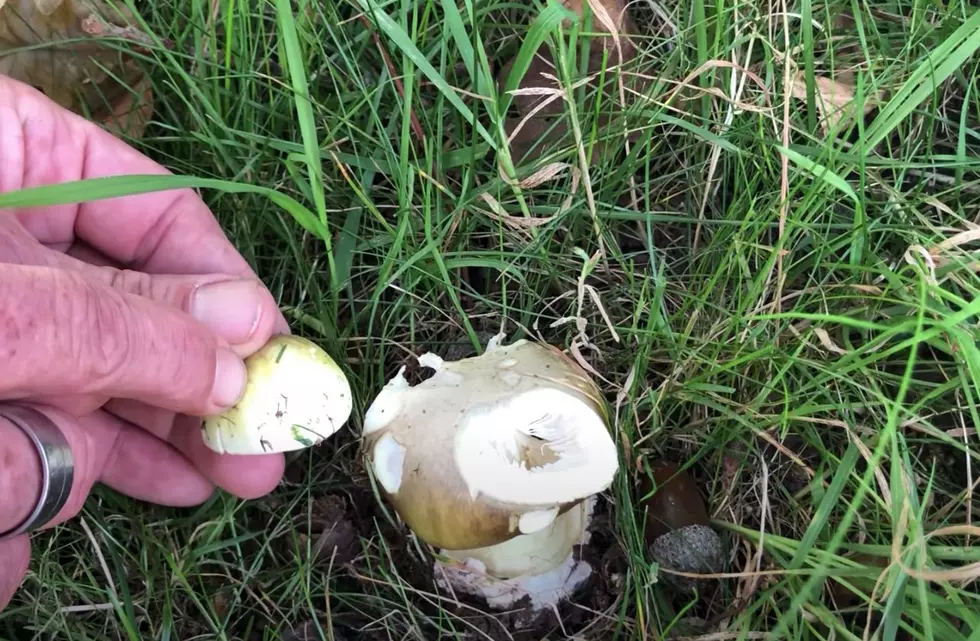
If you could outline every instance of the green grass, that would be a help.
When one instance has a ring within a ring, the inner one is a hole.
[[[191,2],[138,4],[152,34],[176,44],[141,54],[154,80],[157,112],[140,148],[198,186],[238,247],[277,296],[295,330],[321,342],[344,365],[357,393],[353,421],[323,446],[295,457],[283,485],[270,497],[244,503],[220,494],[196,510],[172,510],[139,504],[102,490],[92,496],[79,520],[36,538],[31,572],[14,603],[0,615],[0,636],[19,639],[274,639],[307,622],[315,639],[514,639],[518,633],[489,625],[407,571],[424,553],[378,503],[356,454],[360,417],[373,396],[412,352],[474,349],[500,328],[568,347],[580,333],[569,317],[583,318],[590,346],[583,348],[613,406],[624,471],[607,495],[622,551],[622,590],[575,628],[581,639],[637,640],[712,633],[704,639],[863,639],[865,631],[848,612],[875,611],[867,639],[980,640],[976,531],[950,529],[976,520],[980,292],[975,241],[936,246],[978,225],[980,149],[980,13],[969,2],[846,1],[657,3],[634,5],[638,54],[624,69],[651,78],[628,109],[574,92],[575,126],[537,162],[513,163],[503,143],[506,107],[492,76],[512,56],[518,78],[539,42],[560,52],[559,78],[576,80],[588,37],[558,7],[522,2],[326,0],[315,3],[225,1]],[[634,485],[649,462],[665,458],[691,466],[729,548],[728,574],[694,597],[677,597],[665,586],[642,544],[642,510]],[[825,133],[812,88],[784,110],[786,49],[806,79],[852,71],[857,104],[883,96],[869,117]],[[344,497],[359,529],[350,555],[311,561],[308,552],[323,529],[323,495]],[[582,179],[574,193],[570,169],[535,187],[512,186],[552,161],[576,166]],[[72,186],[26,197],[54,200],[93,196]],[[825,581],[853,600],[846,611],[827,596]],[[124,181],[83,188],[128,191],[150,184]]]

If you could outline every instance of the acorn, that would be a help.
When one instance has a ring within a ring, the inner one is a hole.
[[[725,552],[721,537],[712,529],[705,504],[692,477],[674,464],[661,463],[651,467],[653,482],[646,476],[640,482],[641,509],[645,510],[645,540],[651,557],[664,568],[681,572],[705,574],[721,572],[725,566]],[[661,575],[665,583],[683,593],[692,593],[702,581],[665,572]]]

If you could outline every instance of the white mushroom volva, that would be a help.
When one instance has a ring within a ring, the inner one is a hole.
[[[272,338],[257,352],[246,359],[247,383],[243,395],[234,406],[222,414],[205,418],[202,427],[203,440],[209,448],[219,453],[250,455],[297,450],[317,445],[341,428],[348,419],[352,410],[352,394],[348,380],[340,368],[326,352],[308,339],[292,335],[280,335]]]
[[[420,539],[440,549],[449,562],[438,564],[436,576],[446,578],[455,589],[483,596],[492,606],[505,607],[527,595],[536,607],[553,604],[576,588],[592,572],[587,564],[574,558],[574,546],[585,541],[591,510],[590,497],[608,488],[618,470],[618,453],[609,431],[605,401],[585,371],[555,347],[521,340],[502,347],[499,336],[491,340],[484,355],[447,363],[432,353],[421,356],[418,363],[437,370],[433,377],[411,387],[400,370],[377,396],[365,415],[363,434],[365,459],[389,502]]]

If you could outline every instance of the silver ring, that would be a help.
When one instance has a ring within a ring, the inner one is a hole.
[[[4,418],[27,434],[37,450],[42,470],[42,485],[38,500],[31,514],[19,525],[13,529],[0,534],[0,541],[19,536],[42,527],[51,520],[60,512],[67,502],[72,488],[74,476],[74,464],[70,446],[62,432],[54,422],[39,410],[27,406],[8,404],[0,404],[0,418]]]

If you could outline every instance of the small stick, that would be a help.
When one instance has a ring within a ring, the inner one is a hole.
[[[391,59],[386,49],[377,32],[372,29],[371,23],[367,19],[363,12],[359,17],[364,26],[372,33],[372,38],[379,50],[385,62],[387,68],[395,84],[397,90],[402,99],[405,100],[405,92],[402,84],[395,72],[395,68]],[[420,142],[424,139],[424,135],[423,130],[415,112],[414,108],[410,107],[410,114],[412,126],[415,134]]]

